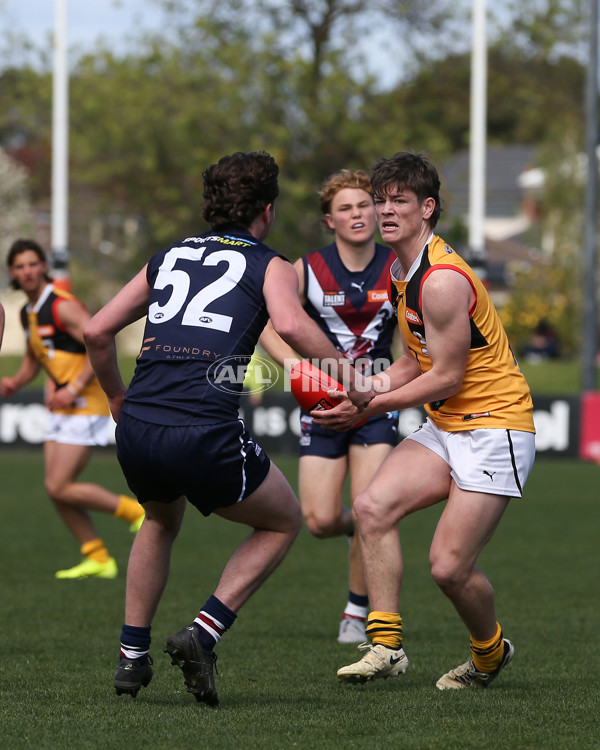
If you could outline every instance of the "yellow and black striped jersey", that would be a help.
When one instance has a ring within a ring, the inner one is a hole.
[[[62,387],[77,378],[83,367],[87,355],[84,345],[73,338],[63,327],[57,312],[58,305],[65,299],[74,300],[82,304],[79,300],[70,293],[55,288],[48,283],[35,305],[27,304],[21,309],[21,321],[26,333],[31,350],[50,378],[58,387]],[[107,398],[97,380],[94,376],[78,396],[72,407],[56,412],[71,415],[109,415]]]
[[[466,277],[474,290],[476,300],[470,313],[471,341],[464,379],[460,391],[452,397],[424,405],[427,413],[439,428],[450,432],[484,428],[504,428],[531,432],[535,432],[533,421],[533,405],[529,388],[515,358],[498,314],[483,283],[468,264],[439,236],[433,236],[422,252],[417,267],[407,280],[398,280],[399,262],[395,261],[391,268],[393,296],[396,297],[398,324],[409,348],[416,358],[423,373],[433,368],[426,341],[427,335],[423,319],[421,297],[423,282],[438,268],[452,269]]]

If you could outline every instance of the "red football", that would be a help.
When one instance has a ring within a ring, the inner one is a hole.
[[[337,403],[327,395],[328,390],[343,390],[342,385],[307,360],[303,360],[294,366],[290,372],[290,385],[292,394],[303,409],[307,412],[317,409],[332,409]]]
[[[337,401],[328,396],[328,391],[335,390],[344,391],[343,386],[306,359],[293,366],[290,372],[290,386],[292,394],[304,411],[309,412],[316,410],[328,410],[337,405]],[[363,420],[357,427],[363,424],[367,420]]]

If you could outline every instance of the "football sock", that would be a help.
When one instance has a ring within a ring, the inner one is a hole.
[[[368,615],[366,633],[372,640],[374,644],[382,645],[395,650],[401,648],[402,642],[402,619],[398,613],[394,613],[377,611],[372,612]]]
[[[98,538],[85,543],[81,547],[81,554],[86,557],[99,563],[106,563],[110,560],[110,556],[106,547],[101,539]]]
[[[202,647],[206,650],[211,651],[222,636],[233,624],[238,615],[225,605],[215,596],[211,595],[193,622],[199,628],[199,636]]]
[[[125,495],[119,495],[119,502],[114,514],[115,517],[123,520],[128,523],[132,523],[139,519],[143,515],[144,511],[138,501]]]
[[[139,659],[146,659],[149,652],[151,641],[151,626],[145,627],[139,627],[122,624],[121,643],[120,655],[130,660]]]
[[[368,596],[364,595],[364,596],[356,594],[350,590],[348,600],[344,612],[343,619],[358,619],[364,622],[366,619],[368,611]]]
[[[471,637],[470,642],[473,664],[478,671],[489,673],[494,671],[499,665],[502,660],[504,653],[504,646],[502,629],[498,622],[496,633],[493,638],[487,641],[477,641]]]

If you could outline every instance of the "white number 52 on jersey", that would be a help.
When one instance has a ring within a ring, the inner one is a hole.
[[[212,328],[229,333],[233,317],[210,311],[209,307],[211,303],[227,294],[235,287],[242,277],[246,268],[246,260],[243,254],[233,250],[218,250],[204,258],[206,247],[195,248],[189,247],[174,247],[167,252],[160,267],[153,288],[161,290],[171,286],[173,292],[163,306],[155,302],[150,305],[147,316],[153,324],[160,324],[173,319],[185,307],[182,319],[182,325]],[[179,259],[196,261],[208,266],[215,266],[223,261],[228,264],[221,276],[200,290],[185,304],[190,290],[191,278],[187,272],[173,267]]]

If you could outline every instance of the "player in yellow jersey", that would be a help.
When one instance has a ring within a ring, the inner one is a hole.
[[[360,646],[366,652],[361,660],[338,670],[339,679],[346,682],[364,682],[379,677],[398,676],[406,671],[409,662],[402,647],[402,620],[399,611],[403,566],[398,524],[406,515],[448,499],[436,527],[430,551],[432,577],[454,606],[470,633],[470,659],[442,676],[436,684],[440,690],[487,686],[510,661],[515,650],[497,623],[493,587],[477,565],[477,559],[494,532],[511,497],[520,497],[535,456],[533,409],[529,388],[512,354],[505,331],[483,284],[472,270],[433,230],[441,213],[437,170],[426,157],[406,151],[377,162],[371,176],[381,237],[397,254],[390,270],[404,352],[388,369],[371,380],[377,394],[359,417],[346,399],[330,412],[313,412],[314,420],[333,429],[348,429],[365,416],[424,404],[428,421],[391,452],[365,491],[354,502],[366,583],[371,607],[366,630],[373,643]]]
[[[10,396],[35,378],[42,367],[48,376],[45,402],[50,412],[44,446],[45,468],[45,487],[61,518],[79,542],[83,561],[72,568],[56,571],[58,579],[74,579],[91,577],[114,578],[117,574],[117,564],[98,535],[90,515],[91,510],[109,513],[129,523],[132,531],[138,531],[144,517],[144,510],[137,501],[124,495],[119,495],[97,484],[75,481],[88,463],[93,445],[106,445],[110,418],[107,400],[94,375],[83,342],[83,330],[90,316],[84,305],[70,293],[54,288],[49,277],[45,253],[34,240],[22,239],[15,241],[8,253],[7,262],[13,287],[24,292],[29,300],[21,312],[21,321],[27,334],[27,349],[17,373],[0,381],[1,396]]]

